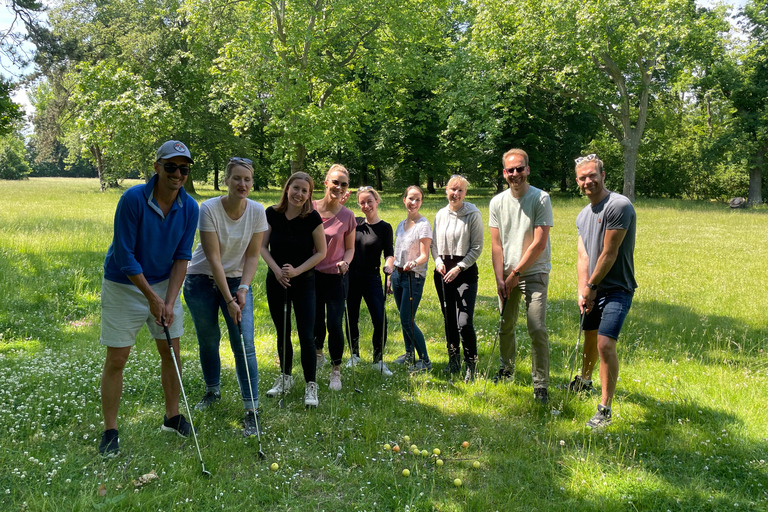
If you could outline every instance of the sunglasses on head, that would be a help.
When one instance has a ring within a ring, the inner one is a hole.
[[[229,163],[244,164],[251,166],[253,165],[253,163],[251,159],[240,157],[233,157],[229,159]]]
[[[584,162],[588,162],[596,159],[597,155],[593,153],[586,156],[576,158],[575,160],[575,164],[578,165]]]
[[[520,166],[512,168],[505,168],[504,171],[505,172],[509,174],[522,173],[524,172],[527,167],[526,165],[522,165],[524,166]]]
[[[349,184],[348,182],[339,182],[341,181],[334,179],[330,179],[332,180],[328,180],[334,185],[342,188],[346,188],[350,185]]]
[[[362,186],[358,188],[358,192],[364,192],[374,190],[374,187],[370,186]]]
[[[185,176],[189,175],[191,169],[189,165],[178,165],[172,162],[168,162],[161,164],[165,172],[173,175],[176,171],[178,169],[181,175]]]

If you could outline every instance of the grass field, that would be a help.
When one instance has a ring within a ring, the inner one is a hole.
[[[484,387],[485,381],[451,385],[439,370],[445,365],[443,323],[433,285],[428,281],[416,321],[425,333],[436,370],[431,375],[409,378],[401,368],[388,380],[371,371],[370,322],[361,324],[362,365],[356,372],[361,394],[352,393],[349,370],[342,371],[344,389],[336,394],[327,390],[328,366],[319,373],[320,408],[309,412],[302,406],[303,381],[287,397],[283,411],[264,394],[279,373],[272,324],[267,308],[264,287],[266,265],[261,264],[254,285],[257,354],[259,361],[263,446],[268,461],[258,461],[256,441],[241,438],[242,413],[231,351],[223,344],[222,402],[215,409],[194,415],[210,480],[202,478],[193,441],[158,431],[164,410],[157,352],[144,328],[127,366],[119,422],[122,454],[104,463],[96,452],[102,429],[98,383],[106,349],[99,345],[99,296],[103,259],[112,237],[112,219],[120,191],[99,192],[95,179],[34,179],[0,185],[0,510],[177,510],[408,511],[523,510],[768,510],[768,360],[766,356],[768,243],[768,210],[729,211],[723,204],[639,200],[635,262],[639,286],[619,343],[620,373],[612,427],[601,433],[590,433],[583,424],[594,412],[598,396],[577,397],[563,408],[569,357],[577,340],[575,218],[585,199],[555,197],[548,316],[551,350],[550,408],[533,403],[530,369],[530,344],[522,317],[517,327],[519,347],[515,383]],[[490,258],[490,235],[486,233],[476,317],[482,372],[487,369],[498,318]],[[191,402],[196,402],[203,390],[194,328],[187,312],[182,347],[185,388]],[[392,298],[387,303],[390,326],[387,362],[404,349]],[[384,451],[384,443],[440,450],[444,465],[438,468],[433,458]],[[398,194],[386,194],[380,215],[394,226],[405,216]],[[490,192],[472,191],[467,199],[480,207],[486,223]],[[428,196],[421,211],[431,220],[446,198]],[[251,194],[266,206],[276,202],[277,191]],[[198,184],[199,201],[218,194]],[[142,484],[138,478],[154,471],[159,477]]]

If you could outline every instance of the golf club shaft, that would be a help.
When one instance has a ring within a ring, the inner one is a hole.
[[[494,339],[491,355],[490,355],[488,367],[486,371],[485,382],[483,394],[485,395],[487,388],[488,378],[490,373],[490,369],[493,361],[493,356],[495,352],[495,347],[498,339],[500,345],[501,328],[503,321],[504,314],[506,307],[508,298],[504,298],[503,301],[498,323],[497,331],[497,335]]]
[[[262,451],[259,420],[257,410],[255,404],[251,380],[243,333],[240,320],[237,324],[240,336],[241,346],[243,357],[243,362],[245,366],[252,407],[254,414],[254,418],[256,422],[257,434],[259,446],[259,456],[264,459],[264,455]]]
[[[286,347],[288,332],[289,319],[287,311],[288,299],[288,287],[285,288],[283,310],[284,318],[284,325],[282,349],[282,356],[281,360],[282,366],[281,374],[282,390],[282,395],[278,405],[280,409],[284,406],[285,390],[285,383],[286,369],[285,365],[286,355]]]
[[[582,311],[580,315],[579,331],[574,355],[571,361],[570,375],[567,383],[566,384],[566,397],[564,405],[568,403],[569,399],[571,383],[572,381],[578,355],[580,342],[583,331],[583,326],[585,315],[585,311]]]
[[[183,385],[179,366],[176,359],[176,356],[171,339],[168,327],[164,325],[164,331],[177,376],[181,392],[189,419],[191,429],[197,450],[203,473],[208,473],[205,469],[192,417]]]
[[[346,331],[346,335],[350,351],[350,359],[352,363],[352,378],[354,391],[361,393],[362,391],[356,387],[354,352],[351,341],[349,320],[348,316],[347,291],[344,275],[339,268],[339,273],[342,285],[344,300],[344,312]]]

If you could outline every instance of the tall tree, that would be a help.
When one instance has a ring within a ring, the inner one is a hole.
[[[671,86],[687,62],[680,54],[685,39],[697,30],[697,12],[694,0],[653,0],[641,2],[621,0],[588,0],[577,2],[566,0],[527,0],[516,2],[505,0],[478,1],[479,22],[478,29],[490,48],[505,56],[530,83],[579,101],[597,115],[611,135],[622,144],[624,159],[624,194],[632,199],[635,193],[635,175],[638,154],[648,116],[651,96]]]

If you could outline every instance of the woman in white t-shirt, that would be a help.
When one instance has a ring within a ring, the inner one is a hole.
[[[237,377],[245,410],[243,436],[257,434],[258,374],[254,343],[253,301],[251,283],[256,271],[263,234],[268,228],[264,209],[262,205],[247,198],[253,186],[253,167],[250,159],[235,157],[230,159],[226,168],[225,183],[229,189],[227,195],[209,199],[201,204],[199,221],[200,241],[188,266],[184,287],[184,298],[192,316],[198,339],[200,360],[206,387],[204,396],[196,406],[199,411],[205,409],[221,399],[220,386],[220,363],[219,347],[221,336],[219,325],[219,310],[221,310],[228,328],[231,348],[234,355]],[[245,349],[244,356],[240,336],[241,328]]]
[[[419,186],[411,186],[406,189],[403,199],[407,212],[407,218],[399,223],[395,232],[395,271],[391,277],[391,285],[397,307],[399,311],[406,352],[395,360],[395,364],[409,364],[409,372],[429,372],[432,368],[423,334],[415,323],[415,317],[423,292],[432,237],[432,231],[428,220],[419,213],[423,198],[423,192]],[[414,363],[414,349],[419,356],[419,360]]]

